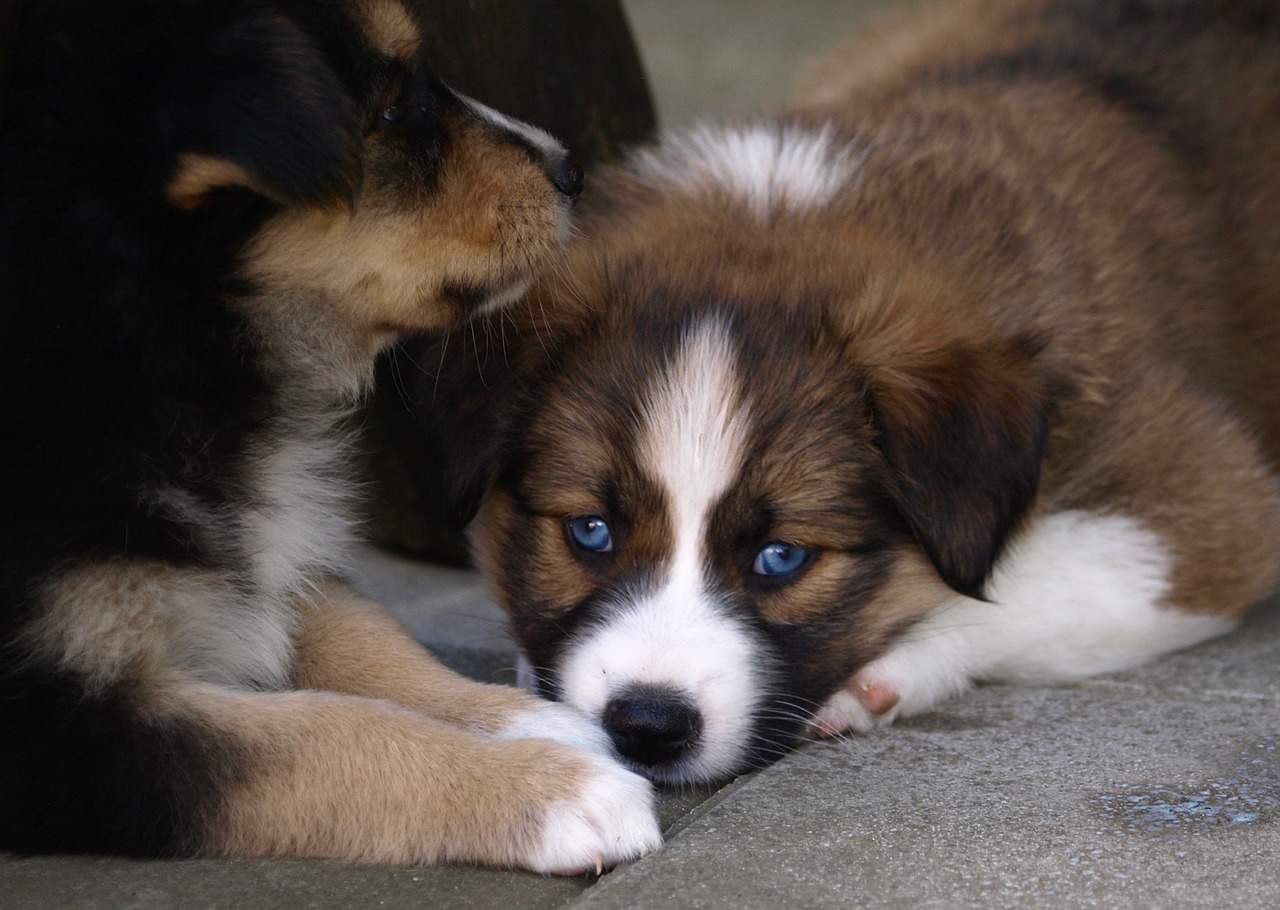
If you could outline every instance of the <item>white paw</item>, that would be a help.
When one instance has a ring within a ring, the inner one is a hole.
[[[584,750],[602,756],[614,756],[612,742],[602,726],[580,711],[562,704],[549,702],[538,702],[533,709],[517,714],[506,727],[497,734],[501,739],[543,739]]]
[[[620,863],[637,859],[660,848],[663,841],[655,813],[652,787],[647,780],[626,770],[610,759],[587,756],[591,769],[578,794],[571,800],[553,805],[548,809],[532,855],[527,862],[528,867],[544,874],[573,875],[589,872],[599,873]]]
[[[875,717],[859,702],[854,694],[846,689],[841,689],[831,696],[819,711],[809,726],[813,735],[824,738],[837,736],[846,731],[865,733],[875,728],[877,722]]]
[[[971,681],[958,650],[940,637],[901,642],[883,656],[858,670],[841,690],[832,695],[820,710],[811,725],[812,732],[819,736],[833,736],[845,731],[867,732],[877,727],[887,726],[899,717],[911,716],[933,708],[936,704],[969,688]]]
[[[865,733],[879,726],[888,726],[899,715],[905,686],[900,682],[886,677],[874,661],[854,675],[844,688],[832,695],[820,710],[812,724],[813,733],[820,736],[833,736],[849,730]]]

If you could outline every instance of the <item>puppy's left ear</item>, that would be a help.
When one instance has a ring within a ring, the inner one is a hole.
[[[1053,393],[1037,360],[1043,345],[1031,337],[1016,337],[980,324],[980,308],[962,300],[964,282],[928,275],[917,262],[892,268],[892,256],[886,253],[854,306],[845,309],[842,328],[852,362],[864,373],[872,419],[889,472],[889,496],[944,582],[962,594],[978,598],[1003,544],[1036,498],[1044,453],[1054,412]]]
[[[904,371],[883,371],[871,379],[870,400],[884,455],[891,470],[891,494],[902,516],[944,581],[957,592],[977,598],[1007,538],[1036,497],[1051,415],[1047,395],[1032,373],[1033,343],[1016,340],[979,348],[960,343],[939,349]]]
[[[173,205],[186,209],[198,208],[213,190],[230,187],[245,187],[278,204],[351,201],[360,181],[362,136],[354,107],[341,82],[314,42],[293,21],[269,12],[253,12],[200,36],[190,36],[175,47],[168,95],[158,108],[158,127],[170,166],[164,194]]]

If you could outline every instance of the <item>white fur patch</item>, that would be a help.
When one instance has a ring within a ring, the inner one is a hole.
[[[942,700],[967,689],[975,681],[1045,682],[1064,681],[1123,669],[1229,631],[1235,623],[1223,617],[1182,613],[1165,604],[1171,585],[1172,558],[1159,536],[1132,518],[1070,510],[1042,518],[1017,538],[999,561],[987,587],[988,602],[959,597],[929,614],[881,657],[858,672],[853,683],[894,689],[900,698],[896,707],[882,718],[872,718],[849,690],[837,693],[822,712],[826,726],[864,728],[929,709]]]
[[[543,739],[610,757],[615,756],[611,741],[601,726],[576,709],[562,704],[540,701],[533,710],[516,714],[503,730],[497,732],[498,738],[515,740],[524,739]]]
[[[638,447],[641,467],[649,471],[668,493],[679,553],[694,556],[701,548],[701,535],[707,511],[730,486],[740,470],[748,433],[746,406],[740,399],[736,361],[729,330],[714,318],[688,330],[670,367],[648,394],[642,418],[645,432]]]
[[[564,147],[555,138],[545,131],[524,121],[509,116],[467,96],[458,95],[460,99],[468,106],[477,117],[497,128],[516,135],[520,137],[549,158],[554,158],[564,153]]]
[[[592,769],[572,800],[555,805],[546,812],[533,855],[528,858],[527,867],[542,873],[568,875],[602,870],[656,851],[661,847],[662,837],[656,818],[652,788],[647,780],[626,770],[612,759],[585,755]]]
[[[668,137],[660,146],[638,152],[630,163],[634,174],[646,184],[657,189],[676,189],[692,195],[727,193],[745,203],[755,216],[763,220],[775,209],[795,211],[824,207],[854,181],[871,148],[850,148],[838,141],[831,126],[814,129],[781,125],[761,125],[742,128],[698,127],[685,134]]]
[[[705,536],[710,510],[739,474],[748,425],[747,407],[738,394],[735,360],[726,329],[714,320],[691,329],[667,372],[650,392],[643,413],[644,433],[638,446],[639,463],[666,491],[674,540],[664,579],[655,592],[612,605],[608,619],[568,645],[560,676],[566,701],[598,719],[610,699],[631,685],[671,688],[689,697],[703,717],[700,749],[682,765],[680,778],[714,777],[737,766],[746,747],[752,714],[762,696],[759,675],[762,652],[753,634],[719,605],[705,578]]]
[[[291,596],[308,592],[315,578],[342,570],[344,557],[355,545],[349,519],[354,500],[346,473],[346,439],[337,431],[330,428],[333,419],[328,415],[312,417],[310,426],[297,426],[294,431],[260,443],[255,459],[249,465],[254,487],[253,504],[239,515],[246,535],[246,549],[254,564],[254,580],[261,590],[272,596]]]

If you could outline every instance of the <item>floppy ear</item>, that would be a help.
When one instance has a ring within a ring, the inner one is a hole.
[[[589,266],[575,269],[572,254],[563,268],[542,278],[525,297],[503,312],[499,327],[484,319],[459,326],[445,336],[432,339],[413,355],[421,374],[415,390],[415,420],[428,436],[443,470],[442,489],[444,515],[460,529],[475,516],[485,496],[511,464],[522,417],[540,380],[560,366],[565,349],[583,331],[597,303],[605,298],[605,279]],[[596,262],[589,249],[583,254],[587,263]]]
[[[457,529],[463,528],[475,515],[501,469],[520,386],[516,366],[521,340],[518,333],[509,329],[504,339],[497,340],[473,324],[459,327],[447,335],[425,341],[411,358],[422,368],[414,392],[414,418],[425,433],[440,466],[442,504],[445,517]]]
[[[905,522],[945,583],[962,594],[977,598],[1006,540],[1035,499],[1054,406],[1049,380],[1037,360],[1042,346],[1035,337],[1017,337],[982,323],[981,307],[966,297],[967,282],[955,276],[933,274],[920,262],[902,262],[892,250],[860,237],[860,246],[876,252],[855,304],[841,308],[838,314],[849,360],[865,374],[872,418],[889,472],[888,492]]]
[[[172,164],[164,191],[170,203],[184,209],[198,208],[213,189],[243,186],[277,203],[352,200],[360,179],[362,136],[354,106],[318,48],[291,20],[266,12],[248,15],[202,37],[192,36],[175,47],[169,94],[158,110],[159,129]]]
[[[957,592],[977,598],[1005,540],[1035,498],[1051,417],[1046,393],[1032,371],[1034,344],[1023,340],[974,347],[968,342],[958,342],[931,352],[904,369],[872,373],[870,397],[883,451],[891,472],[891,494],[900,512],[943,580]]]

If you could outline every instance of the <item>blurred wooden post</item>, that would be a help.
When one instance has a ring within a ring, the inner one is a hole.
[[[651,136],[656,120],[641,66],[623,11],[617,0],[409,0],[417,5],[428,34],[428,49],[434,69],[451,86],[503,112],[538,125],[565,142],[590,176],[593,165],[617,156],[622,148]],[[405,359],[389,356],[379,363],[377,392],[362,416],[368,481],[367,527],[376,543],[415,555],[453,563],[466,560],[462,540],[443,521],[439,501],[437,467],[411,420],[404,392],[412,392],[415,367]]]

